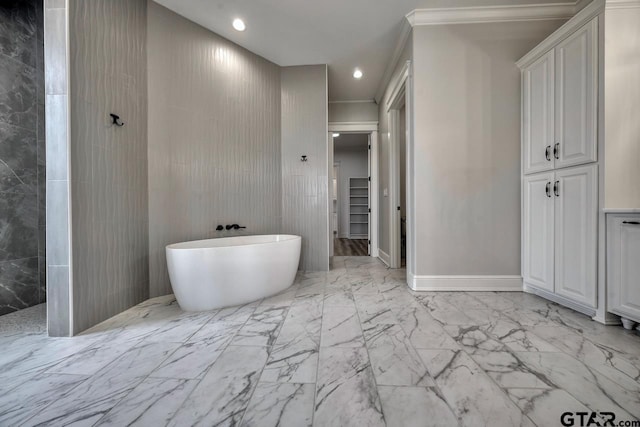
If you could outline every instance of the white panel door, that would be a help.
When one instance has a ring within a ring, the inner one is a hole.
[[[524,237],[524,255],[523,276],[525,283],[552,292],[554,291],[554,197],[552,191],[553,179],[554,175],[552,172],[528,176],[524,177],[524,212],[523,217]]]
[[[555,65],[556,69],[555,88],[556,103],[555,110],[555,129],[556,139],[554,147],[555,167],[559,168],[592,162],[597,160],[597,90],[598,32],[597,17],[564,40],[555,49]]]
[[[598,210],[597,201],[597,164],[555,171],[553,190],[555,202],[555,292],[576,302],[591,307],[596,307],[597,285],[596,281],[597,273],[597,215]]]
[[[523,112],[524,172],[526,174],[550,170],[554,167],[553,149],[554,141],[554,52],[551,51],[523,71]]]
[[[617,314],[628,317],[633,320],[640,321],[640,215],[632,216],[609,216],[607,231],[609,235],[608,266],[609,279],[607,284],[609,291],[609,309]]]

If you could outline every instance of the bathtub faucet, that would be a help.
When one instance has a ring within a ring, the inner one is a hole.
[[[226,225],[226,229],[228,230],[232,229],[236,230],[240,229],[244,229],[247,228],[243,226],[239,226],[238,224],[235,224],[231,225]]]

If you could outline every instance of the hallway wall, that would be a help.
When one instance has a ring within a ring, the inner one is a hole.
[[[520,276],[520,120],[521,79],[516,61],[561,25],[563,20],[431,26],[420,26],[413,29],[414,134],[415,206],[416,275],[435,276],[461,275]]]

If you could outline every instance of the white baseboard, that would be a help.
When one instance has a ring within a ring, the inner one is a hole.
[[[390,256],[385,252],[381,249],[378,249],[379,257],[379,258],[388,268],[390,265]]]
[[[505,275],[493,276],[484,275],[474,276],[447,276],[443,275],[427,276],[408,274],[408,283],[411,288],[416,291],[521,291],[523,290],[522,277]]]

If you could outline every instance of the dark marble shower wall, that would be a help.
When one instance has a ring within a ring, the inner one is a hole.
[[[31,306],[46,301],[45,229],[45,160],[43,22],[42,0],[1,0],[0,5],[0,315]]]

